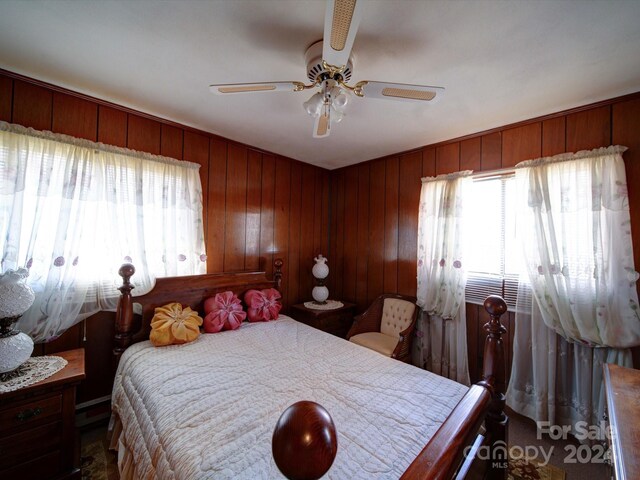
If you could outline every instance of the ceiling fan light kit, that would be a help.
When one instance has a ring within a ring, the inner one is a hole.
[[[352,47],[365,4],[364,0],[328,0],[325,15],[324,39],[312,44],[305,53],[307,77],[312,83],[308,84],[294,81],[233,84],[215,84],[210,86],[211,92],[218,95],[257,93],[276,91],[296,92],[316,88],[320,89],[302,104],[304,109],[314,119],[313,138],[323,138],[329,136],[332,124],[341,122],[351,94],[361,98],[372,98],[419,103],[432,102],[441,96],[444,88],[421,85],[368,81],[360,81],[353,86],[349,86],[353,70]]]

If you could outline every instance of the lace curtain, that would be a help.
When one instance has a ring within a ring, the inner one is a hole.
[[[470,171],[422,179],[422,185],[419,209],[417,278],[417,304],[423,309],[418,321],[414,363],[433,372],[467,385],[469,381],[466,339],[466,312],[464,300],[466,273],[462,245],[464,236],[463,207],[463,194],[470,180]]]
[[[116,271],[123,262],[132,262],[136,268],[136,294],[150,290],[156,276],[203,274],[206,270],[202,216],[202,193],[197,164],[122,149],[0,122],[0,225],[1,271],[25,267],[30,271],[28,282],[36,294],[35,303],[21,318],[17,326],[37,342],[52,340],[74,324],[100,310],[115,308],[118,294],[116,289],[121,280]]]
[[[640,322],[636,284],[638,275],[634,268],[626,178],[622,154],[624,146],[601,149],[524,162],[516,166],[518,238],[522,246],[526,273],[520,282],[515,327],[513,367],[506,402],[516,411],[537,420],[573,426],[580,420],[594,424],[602,418],[604,403],[602,364],[607,362],[632,367],[629,347],[640,344]]]

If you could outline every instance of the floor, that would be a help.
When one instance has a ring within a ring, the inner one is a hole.
[[[546,435],[538,435],[535,423],[528,418],[509,412],[510,421],[509,426],[509,441],[511,454],[527,454],[531,456],[536,456],[539,461],[547,458],[551,464],[566,471],[566,480],[605,480],[610,478],[608,467],[604,464],[596,461],[588,461],[590,457],[596,457],[600,451],[598,446],[592,452],[574,440],[552,440]],[[106,437],[107,426],[104,421],[90,428],[84,428],[81,434],[81,441],[83,447],[95,441]],[[109,452],[106,456],[106,460],[110,467],[115,467],[115,455]],[[109,475],[104,479],[113,480],[113,476]],[[92,478],[84,475],[83,478]]]
[[[579,443],[571,437],[567,440],[551,440],[547,434],[538,434],[535,422],[512,412],[508,412],[509,418],[509,443],[511,447],[511,454],[529,453],[536,454],[538,460],[545,457],[549,459],[549,463],[564,470],[566,474],[566,480],[605,480],[611,478],[608,466],[600,461],[604,448],[598,445],[590,449],[586,446]],[[520,450],[513,450],[514,446],[522,448]]]

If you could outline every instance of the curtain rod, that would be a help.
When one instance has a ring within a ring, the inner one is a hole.
[[[471,176],[473,180],[480,180],[501,177],[511,176],[515,175],[515,170],[512,166],[511,168],[506,168],[489,171],[475,173]]]

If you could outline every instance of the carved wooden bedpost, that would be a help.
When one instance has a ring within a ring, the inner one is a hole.
[[[275,284],[276,289],[279,290],[281,289],[282,273],[283,260],[279,258],[278,258],[274,260],[274,272],[273,277]]]
[[[123,279],[123,285],[117,289],[122,293],[117,306],[116,316],[114,346],[114,370],[117,366],[121,356],[125,349],[132,344],[133,315],[132,300],[131,292],[135,287],[129,282],[135,271],[134,265],[125,262],[120,268],[118,273]]]
[[[508,450],[508,418],[504,412],[505,404],[505,380],[506,374],[504,348],[502,336],[506,332],[506,328],[500,323],[500,318],[507,310],[507,306],[504,300],[498,296],[489,296],[484,302],[484,307],[490,316],[490,321],[483,326],[488,333],[485,341],[482,382],[492,388],[492,400],[484,423],[491,442],[491,452],[487,479],[503,480],[507,478]]]

